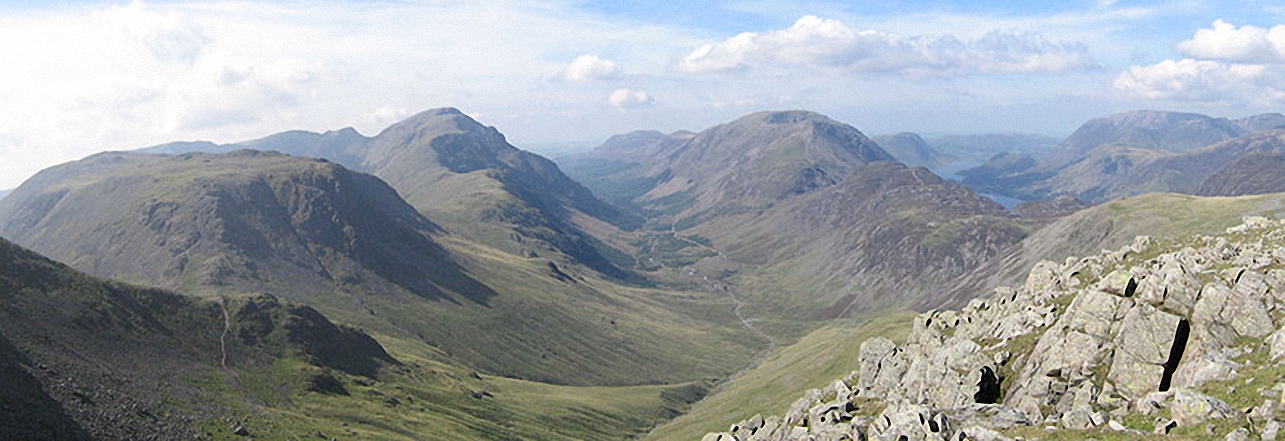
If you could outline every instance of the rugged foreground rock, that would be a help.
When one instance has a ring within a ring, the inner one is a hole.
[[[998,288],[990,297],[973,300],[961,311],[932,311],[918,316],[906,343],[900,346],[881,337],[863,343],[858,370],[827,388],[810,391],[783,416],[754,417],[732,426],[727,432],[707,434],[705,440],[865,440],[975,440],[1057,438],[1130,439],[1162,435],[1202,439],[1275,439],[1285,416],[1285,286],[1285,222],[1246,217],[1245,223],[1217,236],[1157,241],[1144,236],[1122,249],[1064,263],[1042,262],[1034,267],[1023,286]]]

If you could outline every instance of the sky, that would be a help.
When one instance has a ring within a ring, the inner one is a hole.
[[[1285,7],[1269,1],[946,1],[622,1],[560,0],[242,2],[238,1],[30,2],[0,0],[0,189],[15,187],[38,170],[106,150],[127,150],[173,141],[238,142],[296,128],[321,132],[350,126],[369,136],[400,119],[430,108],[454,107],[499,130],[518,147],[591,146],[614,134],[637,130],[699,130],[760,110],[803,109],[820,112],[872,135],[909,130],[925,134],[1015,132],[1064,136],[1088,119],[1134,109],[1173,110],[1236,118],[1285,108]]]

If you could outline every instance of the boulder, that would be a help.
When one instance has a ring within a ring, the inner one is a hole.
[[[1215,398],[1187,389],[1182,389],[1175,392],[1173,403],[1171,407],[1171,417],[1180,426],[1196,425],[1212,419],[1224,419],[1236,416],[1236,411],[1228,404]]]
[[[1117,391],[1125,398],[1131,400],[1139,398],[1148,393],[1156,391],[1161,382],[1167,360],[1175,342],[1175,333],[1182,318],[1159,310],[1149,305],[1141,304],[1130,309],[1123,318],[1120,329],[1113,342],[1115,349],[1108,377],[1115,385]]]
[[[1267,341],[1270,346],[1270,356],[1272,361],[1276,361],[1285,355],[1285,327],[1282,327],[1272,334],[1267,340]]]

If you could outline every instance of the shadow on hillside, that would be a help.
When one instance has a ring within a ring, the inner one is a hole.
[[[27,363],[26,358],[6,339],[0,336],[0,386],[0,429],[0,433],[7,439],[19,440],[26,439],[88,440],[93,439],[80,424],[68,415],[60,404],[44,391],[39,380],[25,370],[23,365]]]

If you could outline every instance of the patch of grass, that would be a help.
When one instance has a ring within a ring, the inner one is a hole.
[[[730,425],[757,414],[770,415],[783,415],[788,409],[789,405],[807,390],[827,386],[859,368],[858,358],[860,345],[870,338],[878,336],[903,344],[913,324],[914,313],[904,312],[881,317],[861,326],[835,323],[811,332],[789,346],[780,347],[756,366],[742,372],[732,380],[719,386],[710,396],[696,404],[691,411],[653,430],[643,439],[652,440],[694,440],[711,431],[724,430]]]

